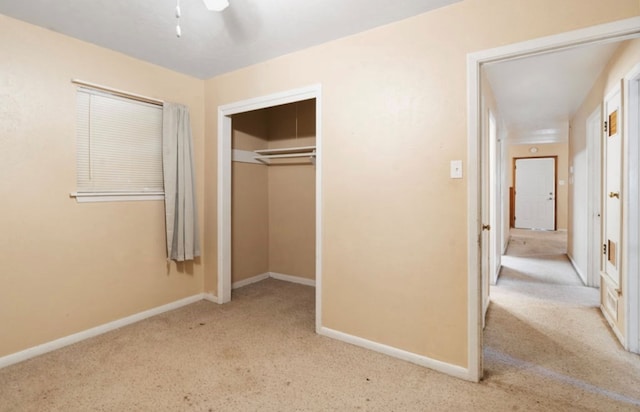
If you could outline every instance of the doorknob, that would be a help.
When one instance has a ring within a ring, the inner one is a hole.
[[[610,198],[618,198],[619,200],[619,193],[617,192],[610,192],[609,195]]]
[[[484,230],[489,231],[490,229],[491,228],[489,224],[483,224],[482,227],[483,232]]]

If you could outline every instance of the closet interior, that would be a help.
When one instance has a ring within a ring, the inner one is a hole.
[[[315,212],[316,176],[315,166],[316,124],[316,99],[311,99],[239,114],[232,116],[232,199],[231,272],[233,289],[269,277],[311,285],[315,284]]]

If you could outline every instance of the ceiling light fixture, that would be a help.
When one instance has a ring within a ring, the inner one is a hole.
[[[229,6],[229,1],[227,0],[203,0],[205,5],[207,9],[211,11],[215,11],[219,12],[224,10],[225,9]]]

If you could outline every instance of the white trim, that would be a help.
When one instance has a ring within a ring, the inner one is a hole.
[[[218,303],[218,297],[210,293],[203,293],[203,300],[210,301],[208,302]]]
[[[606,309],[605,305],[601,304],[600,307],[601,312],[605,318],[605,319],[609,325],[611,330],[622,345],[624,345],[624,338],[621,333],[618,329],[615,321],[611,316],[611,315],[607,309]]]
[[[482,348],[482,337],[483,312],[482,307],[483,295],[481,279],[480,241],[482,219],[480,202],[481,184],[480,177],[481,173],[479,160],[480,152],[480,141],[482,134],[480,121],[481,117],[480,84],[480,62],[472,55],[467,55],[467,80],[468,94],[467,109],[468,123],[467,160],[468,166],[467,203],[468,249],[467,254],[468,265],[467,294],[468,306],[467,310],[468,362],[468,379],[477,382],[482,378],[483,371]]]
[[[245,279],[235,282],[234,281],[231,288],[236,289],[259,282],[269,278],[272,278],[278,280],[315,287],[316,283],[315,280],[293,275],[288,275],[275,272],[267,272]]]
[[[231,291],[232,287],[231,282],[231,174],[232,120],[230,115],[234,114],[232,110],[226,110],[222,107],[218,107],[218,161],[217,186],[218,190],[217,197],[217,212],[218,234],[217,238],[218,252],[217,293],[219,300],[221,304],[231,301]]]
[[[266,272],[261,274],[245,279],[235,282],[232,283],[232,289],[235,289],[239,288],[268,279],[270,276],[270,272]]]
[[[70,345],[114,330],[140,321],[205,299],[210,300],[215,299],[214,295],[204,294],[199,294],[176,301],[110,322],[70,335],[48,342],[14,353],[0,358],[0,369]]]
[[[264,163],[259,161],[255,159],[256,153],[257,152],[251,151],[235,149],[232,149],[232,162],[250,163],[255,164],[264,165]]]
[[[289,275],[273,272],[269,272],[269,277],[279,280],[294,283],[315,287],[317,282],[315,280],[293,275]]]
[[[151,193],[147,192],[121,192],[117,193],[101,192],[86,193],[80,192],[71,192],[69,196],[75,198],[78,203],[104,202],[123,201],[137,201],[160,200],[164,200],[164,193],[160,192],[155,192]]]
[[[467,84],[468,164],[469,176],[478,176],[468,179],[467,197],[468,215],[467,219],[468,229],[467,241],[468,253],[468,352],[470,380],[479,380],[482,373],[482,335],[479,327],[482,321],[482,311],[479,305],[482,298],[482,286],[480,282],[478,235],[480,227],[480,201],[481,189],[479,178],[481,172],[478,165],[480,131],[480,69],[483,64],[556,51],[586,44],[603,43],[609,41],[620,40],[640,33],[640,17],[632,18],[514,44],[468,54],[467,59]]]
[[[575,261],[573,257],[570,253],[567,253],[567,257],[568,257],[574,269],[585,286],[589,286],[587,281],[587,277],[580,269],[578,265]]]
[[[484,300],[483,305],[483,318],[485,321],[483,322],[482,329],[484,330],[486,326],[486,320],[487,312],[490,306],[491,302],[491,297],[490,295]]]
[[[471,373],[465,368],[457,365],[444,362],[393,347],[368,340],[328,328],[323,327],[317,332],[321,335],[386,355],[422,366],[465,380],[470,380]]]
[[[625,131],[622,137],[626,139],[626,148],[623,161],[627,166],[627,179],[624,179],[623,193],[627,194],[624,198],[623,210],[626,214],[626,218],[623,222],[623,231],[626,235],[626,252],[624,257],[626,270],[625,272],[623,289],[627,295],[625,302],[626,335],[625,348],[630,351],[640,354],[640,259],[638,255],[640,248],[640,193],[639,189],[640,181],[640,146],[638,142],[640,135],[640,62],[633,67],[633,68],[624,78],[624,114]]]
[[[589,116],[586,121],[586,143],[587,165],[587,246],[586,285],[592,287],[600,287],[600,261],[602,241],[601,229],[602,229],[601,213],[602,205],[602,157],[602,105],[598,104],[596,108]]]
[[[315,98],[316,106],[316,232],[316,296],[316,332],[322,326],[322,290],[321,286],[322,272],[322,137],[322,88],[320,84],[309,86],[219,106],[218,111],[218,205],[218,274],[217,291],[220,303],[225,303],[231,301],[231,153],[232,115]]]

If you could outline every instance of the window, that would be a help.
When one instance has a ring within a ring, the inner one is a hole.
[[[75,195],[79,201],[163,199],[162,145],[162,106],[156,105],[81,87],[77,91],[77,117],[76,121],[77,139],[77,191]]]

